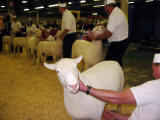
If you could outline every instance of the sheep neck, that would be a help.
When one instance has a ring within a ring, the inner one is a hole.
[[[99,41],[92,41],[92,51],[94,51],[94,54],[97,55],[98,53],[98,55],[102,53],[102,40],[97,40]]]
[[[63,44],[62,40],[57,40],[57,47],[61,49],[62,48],[62,44]]]
[[[93,48],[97,49],[98,48],[102,48],[102,41],[100,40],[96,41],[92,41],[92,44]]]

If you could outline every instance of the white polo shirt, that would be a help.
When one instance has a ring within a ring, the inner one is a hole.
[[[37,32],[37,28],[35,24],[31,24],[33,25],[26,28],[28,29],[26,30],[28,35],[31,36],[35,36],[36,32]]]
[[[131,88],[131,90],[135,98],[137,103],[137,107],[136,108],[128,120],[160,120],[160,80],[153,80],[155,81],[151,81],[146,83],[142,85],[137,87]]]
[[[124,40],[128,38],[128,21],[126,16],[122,11],[120,8],[116,7],[115,7],[111,14],[110,14],[108,22],[107,28],[111,33],[112,31],[112,36],[109,38],[108,39],[109,42],[118,42]]]
[[[21,32],[22,25],[21,24],[18,20],[16,23],[14,22],[13,21],[11,27],[13,31],[14,32],[16,33]]]
[[[76,32],[76,22],[75,18],[71,12],[67,9],[63,14],[62,19],[62,23],[61,30],[64,31],[64,29],[68,29],[69,30],[68,34]]]

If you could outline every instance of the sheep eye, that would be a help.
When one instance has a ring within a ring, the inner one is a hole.
[[[57,70],[56,72],[59,74],[60,72]]]

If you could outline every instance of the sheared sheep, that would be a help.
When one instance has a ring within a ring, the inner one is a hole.
[[[82,68],[83,66],[82,70],[84,70],[100,62],[101,60],[102,62],[102,40],[89,42],[84,40],[76,40],[73,45],[72,48],[72,58],[75,58],[81,55],[83,56],[83,64]],[[93,31],[95,33],[95,37],[96,36],[104,32],[105,30],[104,26],[98,26],[94,28]]]
[[[37,46],[38,48],[39,43],[41,40],[42,33],[41,30],[37,30],[36,35],[35,37],[30,37],[28,40],[27,51],[28,55],[26,56],[30,57],[33,56],[33,59],[36,60],[37,50]]]
[[[53,56],[54,60],[55,63],[59,57],[60,59],[62,56],[62,40],[59,40],[59,39],[53,42],[43,41],[42,41],[39,43],[38,48],[38,54],[37,58],[38,56],[37,60],[38,64],[42,61],[42,56],[44,55],[43,61],[45,59],[46,61],[46,57],[49,56]]]
[[[5,44],[8,44],[9,48],[9,52],[11,52],[11,47],[13,44],[13,37],[11,36],[4,36],[2,40],[3,40],[3,52],[5,52]]]
[[[54,64],[49,64],[45,63],[44,66],[51,70],[55,70],[57,73],[60,81],[63,86],[64,90],[64,102],[66,109],[71,116],[72,116],[73,120],[101,120],[102,113],[104,109],[105,103],[91,96],[85,94],[81,92],[78,92],[79,88],[78,76],[83,81],[85,85],[90,85],[98,89],[103,89],[116,91],[120,91],[123,89],[124,85],[124,76],[123,71],[119,64],[117,62],[111,61],[106,61],[99,63],[96,65],[90,68],[86,71],[82,73],[81,74],[77,68],[77,64],[82,60],[82,56],[78,57],[80,58],[72,59],[63,59],[58,62]]]
[[[16,47],[17,49],[18,54],[19,52],[20,47],[24,47],[27,48],[27,45],[28,37],[16,37],[13,39],[14,51],[14,56],[16,53]],[[27,52],[27,54],[28,54],[28,53]]]

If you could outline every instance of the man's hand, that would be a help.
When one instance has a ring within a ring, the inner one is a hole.
[[[110,110],[105,110],[102,116],[103,119],[106,120],[128,120],[129,116],[130,115],[122,115],[114,112],[108,111]]]
[[[79,91],[81,91],[85,93],[86,93],[87,89],[88,89],[86,85],[85,87],[85,84],[81,81],[79,77],[78,76],[79,82]]]
[[[62,41],[64,39],[64,35],[62,34],[59,36],[58,36]]]
[[[114,112],[108,111],[110,110],[105,110],[105,111],[102,116],[103,119],[106,120],[119,120],[117,119],[118,115],[118,114]]]

